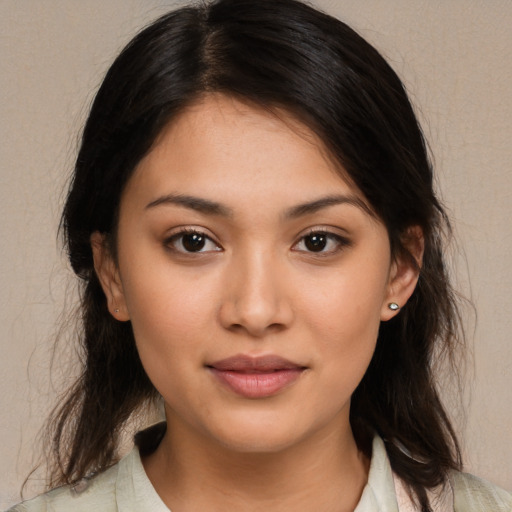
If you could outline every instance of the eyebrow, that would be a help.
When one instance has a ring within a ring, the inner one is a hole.
[[[362,200],[356,196],[352,195],[347,196],[345,195],[329,195],[315,200],[292,207],[285,212],[284,217],[288,219],[296,218],[315,213],[325,208],[332,206],[346,204],[357,207],[374,218],[375,215],[371,208]]]
[[[164,205],[175,205],[183,207],[209,215],[216,215],[228,217],[232,217],[234,213],[232,209],[220,203],[206,199],[194,196],[171,193],[160,197],[152,201],[146,205],[145,209],[149,209]],[[375,214],[366,203],[356,196],[352,195],[329,195],[311,201],[294,206],[285,211],[284,216],[285,219],[292,219],[315,213],[321,210],[332,206],[346,204],[357,207],[374,218]]]
[[[167,194],[156,199],[147,204],[145,208],[150,209],[162,205],[176,205],[191,209],[209,215],[217,215],[229,217],[234,213],[231,209],[217,202],[206,199],[188,195],[176,194]]]

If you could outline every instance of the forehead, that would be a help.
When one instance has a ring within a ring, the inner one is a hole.
[[[187,193],[234,202],[239,198],[259,200],[268,205],[271,201],[291,204],[328,193],[351,193],[365,200],[355,186],[346,178],[346,174],[339,164],[335,162],[317,135],[310,129],[285,111],[276,109],[271,111],[221,95],[206,95],[185,109],[162,131],[151,150],[139,164],[127,188],[149,195],[159,193]]]

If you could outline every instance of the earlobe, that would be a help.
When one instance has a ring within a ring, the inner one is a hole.
[[[397,255],[391,266],[386,295],[382,305],[381,314],[381,320],[386,321],[396,316],[405,305],[415,289],[418,281],[423,259],[424,247],[424,239],[422,229],[418,226],[411,226],[404,234],[401,241],[404,250]]]
[[[106,297],[109,311],[112,316],[117,320],[122,321],[126,321],[130,319],[125,300],[124,293],[118,269],[107,243],[105,235],[99,232],[95,232],[91,235],[90,240],[93,256],[94,264],[94,268]]]

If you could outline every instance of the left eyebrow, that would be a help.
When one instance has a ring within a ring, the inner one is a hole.
[[[337,205],[346,204],[357,207],[374,218],[375,214],[367,204],[359,198],[352,195],[348,196],[344,195],[330,195],[295,206],[287,210],[283,216],[287,219],[291,219],[300,217],[306,215],[315,213],[322,209]]]

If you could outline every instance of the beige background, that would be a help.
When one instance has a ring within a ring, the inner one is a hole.
[[[1,328],[0,389],[0,509],[14,502],[38,448],[34,436],[62,387],[60,359],[55,360],[52,383],[49,378],[52,343],[65,300],[73,305],[74,297],[68,271],[55,235],[67,177],[75,155],[77,136],[91,98],[113,56],[142,25],[176,4],[155,0],[0,0],[0,149],[0,324]],[[461,290],[471,295],[479,313],[475,331],[469,329],[474,350],[474,368],[466,386],[466,399],[471,398],[465,429],[457,418],[465,440],[467,469],[512,490],[512,343],[511,339],[512,285],[511,255],[512,251],[512,140],[512,69],[511,52],[512,2],[508,0],[319,0],[315,3],[351,24],[380,49],[404,79],[423,122],[434,153],[443,196],[453,216],[462,252],[455,254]]]

